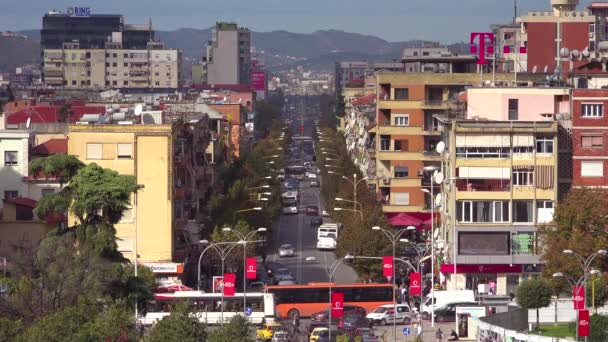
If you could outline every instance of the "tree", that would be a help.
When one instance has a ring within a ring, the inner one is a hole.
[[[2,318],[0,318],[0,341],[5,342],[14,341],[17,337],[19,335],[23,332],[24,326],[23,321],[19,320],[13,320]]]
[[[516,299],[519,306],[525,309],[536,309],[536,327],[538,330],[539,324],[539,308],[547,307],[551,302],[552,289],[550,285],[546,280],[539,278],[535,279],[531,279],[521,282],[517,290]]]
[[[69,103],[65,103],[59,110],[58,122],[65,123],[69,123],[71,114],[72,114],[71,108],[71,104]]]
[[[148,342],[160,342],[171,341],[192,342],[207,341],[206,325],[202,323],[196,317],[192,315],[187,304],[185,303],[180,303],[171,314],[165,317],[154,326],[150,334],[146,340]],[[236,338],[235,341],[240,339]]]
[[[30,174],[35,177],[44,176],[48,178],[58,178],[62,187],[65,184],[75,176],[77,172],[86,165],[73,155],[59,154],[55,154],[47,157],[34,159],[30,162],[29,169]]]
[[[239,315],[235,315],[228,324],[225,324],[223,328],[214,330],[209,336],[208,342],[240,341],[243,342],[252,342],[255,340],[251,336],[251,328],[249,323],[246,319]]]
[[[604,305],[606,300],[606,285],[604,276],[601,277],[589,279],[586,284],[586,303],[587,307],[600,307]]]

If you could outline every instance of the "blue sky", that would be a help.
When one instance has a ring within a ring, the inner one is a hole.
[[[306,33],[323,29],[336,29],[377,36],[390,41],[417,39],[438,40],[442,42],[465,41],[469,32],[487,29],[491,23],[511,22],[513,14],[513,0],[307,0],[303,1],[289,0],[99,0],[69,0],[0,0],[0,30],[40,29],[42,15],[51,8],[65,12],[68,6],[90,6],[93,13],[124,14],[128,23],[146,23],[151,16],[155,29],[170,30],[182,27],[203,28],[211,26],[218,20],[233,20],[255,31],[283,30]],[[520,13],[530,10],[549,10],[549,0],[519,0]],[[581,0],[580,9],[592,0]]]

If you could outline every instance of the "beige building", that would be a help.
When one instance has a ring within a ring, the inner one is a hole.
[[[250,78],[251,60],[250,51],[251,39],[249,30],[245,28],[240,27],[235,23],[218,22],[212,34],[212,40],[207,47],[206,53],[206,57],[203,57],[203,63],[206,73],[206,84],[213,84],[230,85],[235,84],[250,84]]]
[[[182,76],[181,74],[182,54],[180,49],[165,49],[158,45],[153,45],[148,49],[80,49],[78,43],[65,43],[62,49],[45,49],[43,55],[45,85],[62,86],[66,88],[180,88]]]

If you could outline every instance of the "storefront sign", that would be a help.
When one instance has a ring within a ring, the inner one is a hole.
[[[572,294],[574,309],[577,310],[581,310],[585,309],[585,287],[583,286],[574,286],[572,289]]]
[[[80,17],[87,17],[91,15],[91,11],[90,7],[68,7],[67,9],[67,13],[69,16]]]
[[[523,269],[522,265],[496,264],[457,264],[456,269],[456,273],[521,273]],[[441,273],[448,274],[454,274],[454,264],[442,264],[440,268]]]
[[[234,296],[235,294],[235,287],[236,275],[233,273],[226,273],[228,274],[224,274],[223,291],[224,296]]]
[[[393,266],[394,261],[392,256],[383,256],[382,261],[383,275],[386,277],[392,277],[393,275],[393,270],[394,264]]]
[[[410,295],[414,296],[422,294],[421,293],[421,274],[418,272],[412,272],[409,277],[410,281]]]
[[[342,292],[333,292],[331,297],[332,303],[332,309],[331,307],[333,317],[342,317],[344,313],[344,296]]]
[[[183,264],[179,263],[144,263],[145,266],[151,269],[153,273],[176,274],[182,274],[183,272]]]
[[[251,257],[246,259],[246,279],[256,279],[257,277],[257,258],[255,257]]]

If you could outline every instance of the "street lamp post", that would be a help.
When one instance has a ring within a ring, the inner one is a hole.
[[[356,207],[356,205],[359,205],[360,210],[362,211],[363,209],[362,203],[351,200],[345,199],[338,197],[336,197],[335,200],[338,201],[342,201],[352,203],[354,203]]]
[[[134,204],[133,208],[134,216],[133,214],[134,228],[134,275],[137,279],[138,275],[138,229],[137,218],[138,220],[137,207],[138,201],[137,191],[135,191],[134,196]],[[135,306],[135,319],[137,325],[138,315],[139,315],[138,310],[138,301],[136,295]],[[142,184],[137,184],[142,189],[146,187]],[[5,261],[6,264],[6,258]]]
[[[409,230],[416,229],[412,226],[400,230],[394,233],[388,230],[382,228],[378,226],[375,226],[371,229],[377,231],[382,231],[392,244],[392,256],[395,261],[395,251],[397,242],[410,242],[406,239],[400,239],[403,233]],[[393,311],[396,316],[396,288],[395,269],[394,264],[392,268],[393,298]],[[393,333],[394,341],[396,341],[396,319],[393,319]]]
[[[436,180],[439,184],[443,182],[443,174],[438,173],[438,167],[434,166],[427,166],[423,170],[432,172],[430,179],[430,193],[428,189],[420,189],[424,192],[430,194],[431,218],[431,291],[431,302],[434,303],[435,273],[435,253],[434,230],[435,225],[434,214],[435,203],[434,192],[434,184]],[[431,326],[434,327],[435,326],[434,313],[433,311],[431,318]],[[432,310],[434,311],[434,305]]]
[[[246,305],[246,297],[247,289],[246,285],[247,281],[246,252],[247,244],[251,242],[255,243],[256,242],[261,242],[266,240],[254,240],[252,241],[248,239],[252,238],[256,233],[264,233],[268,230],[264,227],[261,227],[256,230],[250,232],[246,234],[242,234],[242,233],[229,227],[224,227],[221,231],[227,232],[231,232],[239,238],[243,245],[243,310],[245,310],[247,306]]]
[[[244,209],[236,211],[235,214],[238,213],[252,211],[260,211],[263,209],[260,207],[253,207],[255,208]]]
[[[343,257],[336,260],[328,267],[325,264],[324,270],[325,270],[329,280],[329,289],[328,300],[329,306],[328,327],[329,339],[331,342],[331,334],[332,312],[332,305],[331,301],[332,287],[332,281],[334,274],[337,270],[344,260],[351,260],[355,258],[352,255],[348,254]],[[305,258],[307,262],[316,261],[316,257],[313,256]]]
[[[598,255],[605,256],[607,255],[607,250],[601,249],[591,254],[585,258],[579,254],[574,252],[570,249],[567,249],[562,252],[565,254],[573,255],[576,259],[581,267],[583,273],[577,280],[561,272],[554,273],[552,277],[561,277],[566,279],[569,284],[574,290],[579,291],[580,287],[583,287],[583,291],[585,291],[584,287],[588,277],[601,273],[598,270],[590,268],[593,261]],[[578,342],[579,333],[578,328],[579,310],[577,309],[576,339]],[[585,310],[587,307],[586,300],[585,299],[584,304]],[[587,341],[587,337],[585,337],[585,341]]]
[[[336,207],[335,206],[334,211],[350,211],[354,212],[359,213],[361,220],[362,222],[363,220],[363,215],[362,211],[356,209],[352,209]]]
[[[209,240],[201,240],[200,243],[209,245],[201,252],[199,257],[198,266],[197,288],[200,292],[201,266],[201,262],[203,257],[207,250],[211,249],[215,251],[220,257],[221,261],[221,268],[222,284],[224,281],[224,266],[225,260],[229,254],[241,241],[235,242],[234,241],[228,242],[209,243]],[[224,298],[223,289],[222,287],[221,296],[221,326],[223,326],[224,320],[223,314],[224,312]]]
[[[359,184],[360,183],[368,180],[368,177],[364,177],[359,180],[357,180],[357,175],[355,172],[353,175],[353,180],[343,175],[342,174],[342,178],[350,182],[353,186],[353,196],[354,202],[353,206],[355,210],[356,209],[357,197],[357,188]]]

